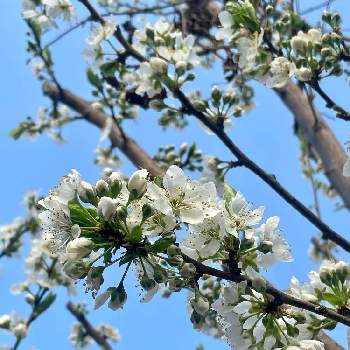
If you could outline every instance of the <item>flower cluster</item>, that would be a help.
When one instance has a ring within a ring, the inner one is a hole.
[[[224,40],[234,43],[237,50],[239,68],[246,74],[260,81],[270,88],[276,88],[284,86],[293,75],[302,82],[311,82],[320,77],[323,71],[330,75],[340,75],[342,70],[338,61],[344,50],[343,42],[339,31],[340,17],[338,13],[331,14],[326,11],[321,19],[332,27],[332,31],[324,34],[317,28],[311,28],[307,32],[300,30],[293,36],[289,36],[296,20],[291,13],[286,13],[277,20],[272,28],[267,25],[262,28],[254,7],[249,0],[237,2],[228,2],[225,10],[218,15],[221,25],[216,34],[217,40]],[[277,15],[272,10],[270,5],[266,9],[267,15]],[[266,32],[272,32],[274,36],[270,37]]]
[[[125,74],[124,79],[130,87],[136,87],[136,93],[143,95],[145,92],[150,98],[160,93],[162,89],[162,83],[164,76],[168,77],[169,81],[174,81],[180,86],[185,82],[193,79],[193,74],[186,74],[186,72],[196,66],[200,63],[197,53],[194,36],[190,35],[184,37],[182,32],[174,29],[173,25],[163,20],[159,20],[152,26],[146,26],[142,30],[140,29],[135,31],[133,45],[138,52],[147,57],[150,57],[149,61],[141,63],[137,71],[131,73]],[[170,66],[173,66],[173,72],[170,71]]]
[[[161,288],[167,288],[172,293],[188,287],[194,294],[189,300],[192,311],[191,321],[200,329],[203,325],[202,318],[212,319],[219,312],[210,305],[216,300],[212,296],[204,297],[197,284],[196,266],[191,263],[191,259],[204,263],[219,262],[232,264],[238,273],[244,273],[251,278],[256,286],[263,286],[265,282],[258,272],[260,268],[266,269],[277,261],[291,261],[290,249],[288,244],[282,237],[278,229],[279,219],[275,217],[267,219],[265,223],[261,223],[264,211],[262,207],[253,210],[241,193],[235,191],[227,184],[223,199],[218,195],[214,183],[191,181],[178,166],[170,166],[162,178],[151,178],[146,170],[138,170],[127,180],[120,173],[108,171],[104,172],[104,176],[94,186],[82,180],[80,174],[75,171],[62,178],[57,188],[39,203],[46,209],[40,215],[43,232],[43,240],[63,265],[63,269],[67,275],[74,279],[85,279],[86,288],[95,298],[104,282],[103,274],[106,269],[117,262],[126,268],[119,283],[106,289],[96,297],[96,309],[108,301],[108,307],[114,310],[122,307],[127,299],[127,293],[124,287],[124,279],[133,264],[140,285],[146,293],[142,300],[147,302]],[[264,301],[266,308],[269,303]]]
[[[23,0],[22,5],[23,8],[22,13],[23,18],[27,20],[35,21],[40,27],[44,29],[48,29],[56,27],[56,20],[61,19],[65,21],[69,21],[73,18],[75,14],[75,10],[73,6],[69,0],[43,0],[39,1],[31,0]]]

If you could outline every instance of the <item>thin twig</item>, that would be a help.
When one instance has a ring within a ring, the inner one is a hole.
[[[66,307],[71,314],[80,322],[84,329],[87,335],[89,335],[102,349],[107,350],[113,350],[112,346],[108,343],[107,339],[89,322],[85,316],[72,302],[67,302]]]

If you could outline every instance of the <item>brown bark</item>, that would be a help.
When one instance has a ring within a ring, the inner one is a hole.
[[[52,100],[60,102],[73,109],[89,122],[101,129],[104,128],[109,117],[104,113],[91,107],[91,104],[87,101],[65,89],[60,89],[54,84],[46,82],[43,86],[43,91],[45,95],[49,96]],[[155,160],[150,157],[134,140],[124,133],[122,129],[114,122],[110,134],[110,139],[113,147],[119,148],[127,157],[134,164],[138,167],[147,169],[153,176],[161,175],[163,171],[158,165]]]
[[[343,200],[345,205],[350,209],[350,179],[343,176],[342,172],[343,166],[347,158],[345,152],[332,131],[321,116],[317,111],[313,111],[306,96],[296,84],[290,82],[285,86],[275,90],[278,95],[294,116],[304,135],[308,141],[314,148],[322,161],[325,173],[332,185]]]
[[[317,336],[317,340],[318,340],[324,344],[325,350],[345,350],[345,348],[340,345],[333,339],[325,333],[323,332],[319,332],[321,333]]]

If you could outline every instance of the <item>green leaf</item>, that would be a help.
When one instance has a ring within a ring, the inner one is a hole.
[[[94,86],[99,90],[103,89],[102,88],[102,83],[99,78],[97,74],[95,74],[91,68],[88,68],[87,72],[87,76],[89,83]]]
[[[19,139],[23,132],[24,131],[22,127],[20,126],[18,126],[18,127],[11,130],[10,129],[9,136],[16,140]]]
[[[334,294],[330,293],[323,293],[322,295],[324,300],[325,300],[332,304],[333,305],[341,305],[343,301],[342,298]]]
[[[56,298],[56,295],[52,293],[50,293],[37,305],[36,310],[36,315],[38,316],[42,313],[44,312],[52,305]]]
[[[70,217],[73,224],[77,224],[81,227],[92,227],[97,226],[98,222],[95,217],[91,214],[89,209],[81,205],[81,204],[76,197],[74,199],[68,202],[68,206],[70,213]]]
[[[173,241],[167,238],[162,238],[154,242],[154,244],[149,248],[150,252],[155,253],[155,254],[160,253],[166,250],[173,242]]]
[[[135,242],[136,243],[141,241],[142,237],[142,227],[138,225],[137,225],[126,235],[126,239],[131,242]]]
[[[116,61],[110,61],[101,65],[100,68],[101,71],[104,75],[109,76],[114,75],[114,74],[118,69],[118,62]]]
[[[228,184],[225,183],[224,186],[224,198],[225,202],[228,202],[236,195],[237,191],[235,191],[233,187]]]

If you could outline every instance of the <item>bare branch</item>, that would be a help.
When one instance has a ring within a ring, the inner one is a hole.
[[[88,335],[99,345],[100,345],[103,350],[113,350],[112,346],[108,343],[105,337],[96,329],[93,326],[87,319],[84,314],[80,311],[78,309],[72,302],[67,302],[66,307],[71,314],[79,321]]]
[[[43,90],[44,94],[50,97],[54,101],[60,102],[66,105],[82,115],[84,119],[101,129],[105,127],[107,120],[109,116],[102,112],[92,108],[90,103],[80,97],[65,89],[60,89],[53,84],[46,82],[43,86]],[[117,147],[138,167],[147,169],[153,176],[161,175],[163,172],[154,159],[151,158],[134,140],[124,133],[122,129],[114,122],[110,134],[110,139],[113,147]]]

